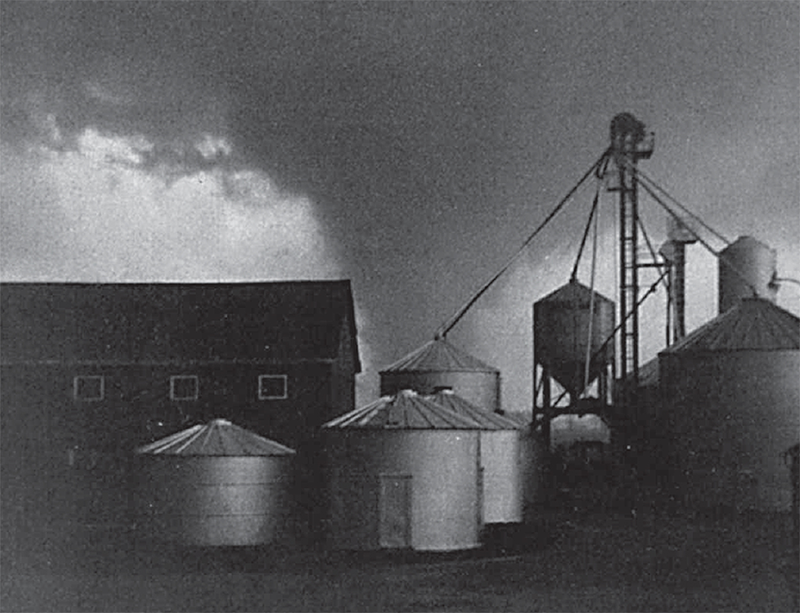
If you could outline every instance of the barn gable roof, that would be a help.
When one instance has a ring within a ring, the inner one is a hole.
[[[106,363],[110,364],[220,362],[282,363],[336,359],[341,346],[350,346],[356,373],[361,369],[356,340],[356,326],[350,281],[247,282],[243,283],[0,283],[0,363]],[[341,343],[342,334],[349,334],[353,341],[345,345]]]

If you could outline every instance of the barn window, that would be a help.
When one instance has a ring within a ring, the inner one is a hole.
[[[258,397],[260,400],[273,399],[285,399],[288,397],[287,392],[287,375],[260,375],[258,378]]]
[[[180,376],[170,376],[170,400],[196,400],[198,397],[198,392],[199,386],[198,381],[198,377],[193,375],[184,375]]]
[[[104,376],[75,376],[73,384],[73,394],[75,400],[88,401],[98,401],[104,399]]]

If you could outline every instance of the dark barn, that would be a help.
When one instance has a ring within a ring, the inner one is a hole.
[[[186,283],[108,284],[52,283],[0,283],[0,406],[2,513],[4,530],[58,530],[73,523],[103,525],[127,523],[131,452],[138,445],[212,418],[226,419],[303,452],[305,467],[317,467],[315,438],[320,424],[355,407],[355,374],[361,371],[350,281],[299,281],[295,282],[194,284]],[[314,471],[300,471],[314,485]]]

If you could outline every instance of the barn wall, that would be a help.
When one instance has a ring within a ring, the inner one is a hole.
[[[95,523],[127,523],[131,452],[136,446],[172,433],[185,425],[221,417],[294,448],[313,450],[316,433],[329,414],[351,408],[332,406],[332,380],[330,363],[277,366],[250,365],[146,366],[64,366],[60,365],[4,366],[0,369],[0,474],[4,518],[15,512],[40,525],[62,522]],[[105,399],[98,401],[76,401],[73,397],[73,378],[77,375],[101,375],[105,377]],[[257,378],[259,374],[288,374],[288,398],[284,400],[257,400]],[[178,374],[199,375],[199,399],[173,402],[169,397],[169,377]],[[318,457],[310,457],[299,463],[300,475],[313,487],[322,483]]]
[[[38,437],[45,422],[53,428],[48,437],[72,436],[78,443],[104,449],[137,445],[160,437],[178,429],[188,421],[202,421],[224,416],[238,424],[291,445],[326,421],[331,413],[347,408],[342,405],[331,407],[333,396],[330,365],[326,363],[291,365],[226,364],[172,365],[30,365],[1,367],[3,387],[0,393],[3,420],[13,432],[26,437],[30,433]],[[105,391],[103,400],[75,400],[73,394],[74,376],[104,376]],[[287,374],[287,398],[258,400],[258,376],[263,374]],[[200,384],[197,400],[170,400],[170,377],[175,375],[196,375]],[[340,373],[339,378],[347,379],[346,373]]]
[[[227,284],[2,284],[2,345],[0,353],[0,481],[3,531],[22,522],[40,525],[62,522],[127,522],[131,450],[136,446],[162,437],[193,423],[220,417],[306,453],[297,471],[311,490],[321,482],[316,436],[322,422],[354,408],[354,374],[360,369],[349,281]],[[98,401],[76,401],[73,397],[73,378],[77,375],[105,377],[105,396]],[[286,374],[288,379],[288,399],[258,399],[258,378],[260,374]],[[200,391],[197,400],[170,400],[171,375],[198,375]],[[319,501],[309,493],[305,510],[309,517],[318,513]]]

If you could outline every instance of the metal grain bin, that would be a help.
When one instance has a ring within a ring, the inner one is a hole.
[[[481,489],[479,481],[480,427],[475,421],[458,415],[405,389],[395,396],[385,397],[325,424],[325,449],[331,505],[330,541],[333,548],[366,550],[386,548],[407,548],[432,551],[462,550],[478,547],[481,527]]]
[[[392,364],[380,372],[380,392],[383,397],[393,395],[404,389],[410,389],[422,394],[433,394],[437,388],[448,387],[458,390],[461,396],[477,406],[485,408],[490,411],[500,410],[500,374],[499,370],[484,363],[442,338],[431,341]]]
[[[739,303],[659,354],[660,385],[664,403],[659,425],[672,450],[671,466],[678,495],[693,506],[722,506],[768,510],[789,510],[792,495],[781,453],[797,441],[800,419],[800,319],[765,299],[749,298]]]
[[[259,545],[277,541],[288,535],[291,522],[291,494],[294,451],[222,419],[216,419],[205,425],[198,425],[137,449],[136,476],[136,512],[138,528],[145,537],[188,545],[213,546],[240,546]]]
[[[573,280],[534,304],[534,346],[536,362],[549,370],[550,374],[575,400],[583,389],[589,332],[591,325],[589,383],[595,380],[614,358],[614,342],[608,340],[613,334],[615,326],[615,304],[610,299]]]
[[[442,389],[427,398],[458,414],[476,421],[481,427],[480,437],[482,478],[483,520],[485,524],[502,523],[517,523],[523,520],[524,493],[523,488],[522,445],[525,434],[518,423],[499,414],[486,411],[477,407],[458,395],[451,389]]]
[[[776,275],[777,252],[754,238],[749,236],[741,236],[733,243],[720,252],[718,264],[718,281],[719,313],[721,314],[738,303],[741,298],[751,298],[756,296],[767,299],[774,303],[776,299],[777,285],[773,282]]]

